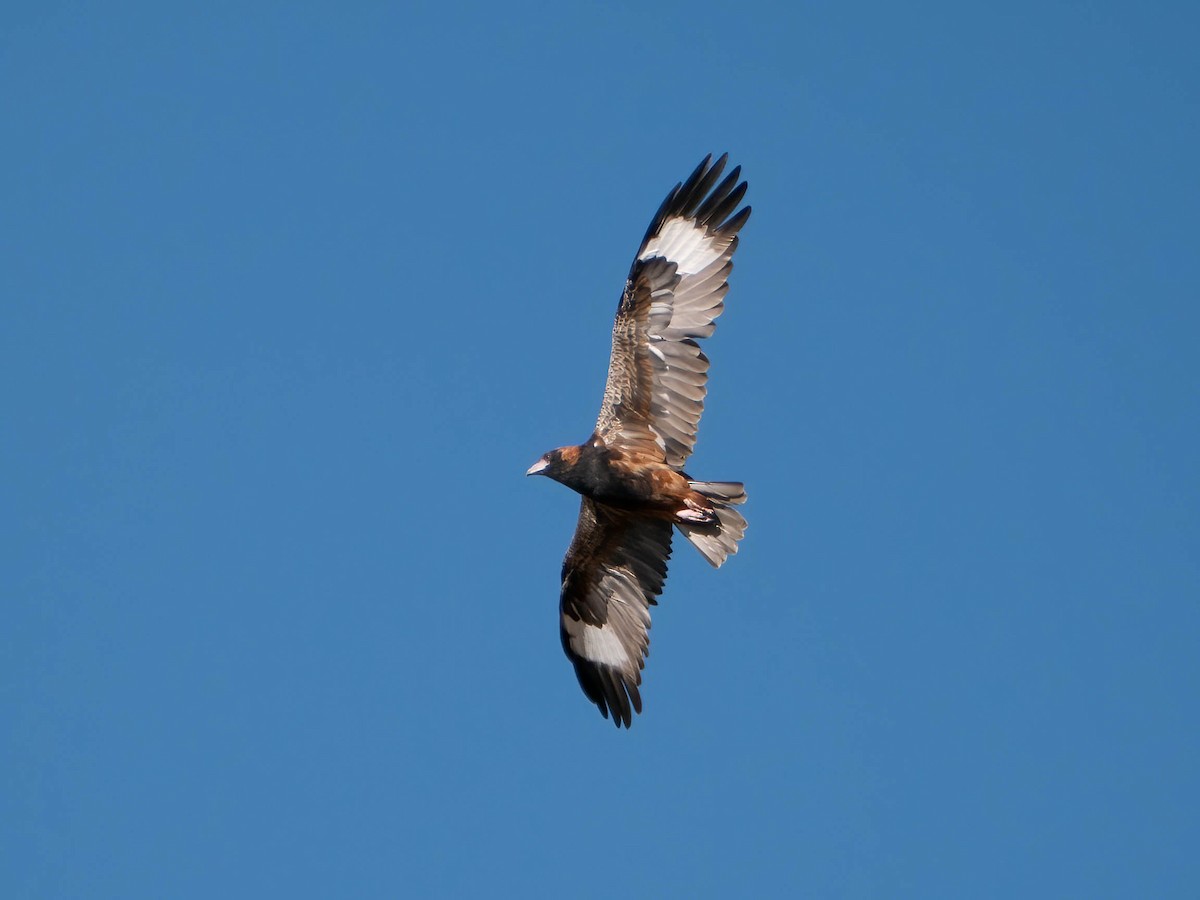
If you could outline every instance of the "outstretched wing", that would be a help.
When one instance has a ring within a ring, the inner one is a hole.
[[[630,272],[614,323],[609,373],[596,431],[608,444],[661,459],[679,469],[693,450],[704,401],[709,362],[695,341],[713,334],[715,319],[721,314],[738,233],[750,215],[750,206],[734,212],[747,190],[746,182],[739,183],[740,166],[716,185],[728,157],[723,155],[713,164],[708,156],[684,183],[676,186],[666,198],[651,223]]]
[[[663,589],[671,547],[672,523],[632,516],[583,498],[575,535],[563,563],[560,608],[560,632],[564,651],[571,661],[583,691],[607,719],[611,710],[615,725],[630,727],[633,711],[641,713],[642,705],[638,688],[648,647],[649,609]]]

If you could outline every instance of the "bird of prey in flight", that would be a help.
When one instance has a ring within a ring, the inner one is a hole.
[[[583,495],[578,524],[563,564],[560,604],[560,639],[585,695],[618,726],[630,727],[633,711],[641,713],[640,676],[648,650],[649,609],[663,589],[675,527],[716,568],[735,552],[747,523],[734,507],[747,499],[742,483],[696,481],[682,469],[694,446],[705,395],[709,361],[696,342],[711,335],[722,309],[738,233],[750,216],[750,207],[737,208],[748,188],[737,167],[718,183],[728,156],[712,161],[711,155],[668,194],[650,224],[633,263],[617,308],[607,381],[595,431],[585,443],[547,451],[526,473],[550,477]]]

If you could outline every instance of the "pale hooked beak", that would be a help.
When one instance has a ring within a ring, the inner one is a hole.
[[[538,460],[535,464],[528,469],[526,473],[527,476],[542,474],[545,469],[549,466],[549,462],[544,458]]]

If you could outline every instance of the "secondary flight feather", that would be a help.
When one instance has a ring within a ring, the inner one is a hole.
[[[673,532],[676,527],[715,568],[736,552],[747,522],[734,507],[747,499],[741,482],[696,482],[682,468],[693,450],[704,403],[709,361],[696,341],[710,336],[723,309],[739,233],[751,213],[749,205],[738,209],[747,189],[737,166],[719,183],[728,157],[705,158],[688,179],[669,192],[650,224],[628,276],[615,319],[608,376],[596,428],[587,442],[546,452],[526,473],[549,476],[583,495],[577,527],[563,563],[560,614],[561,641],[586,696],[619,727],[631,725],[633,712],[642,713],[641,673],[649,649],[650,608],[664,588]]]

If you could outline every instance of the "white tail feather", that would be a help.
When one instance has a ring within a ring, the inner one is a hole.
[[[691,482],[690,486],[711,501],[718,520],[718,524],[696,525],[676,522],[676,527],[699,551],[712,566],[720,567],[729,555],[736,554],[739,542],[746,530],[747,522],[738,512],[728,506],[744,503],[746,498],[743,484],[734,482]]]

